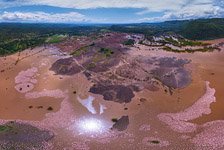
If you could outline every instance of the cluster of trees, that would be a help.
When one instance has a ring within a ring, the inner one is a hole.
[[[115,53],[110,49],[108,48],[102,48],[98,51],[101,53],[102,53],[107,57],[109,57],[113,54]]]
[[[129,39],[125,41],[124,40],[123,44],[129,46],[130,46],[134,45],[135,41],[133,39]]]
[[[224,19],[201,19],[199,20],[189,21],[183,28],[179,33],[183,35],[185,37],[189,39],[205,40],[209,39],[224,38]]]
[[[36,46],[43,44],[45,42],[45,38],[43,37],[36,37],[38,38],[23,39],[19,40],[21,39],[17,39],[7,42],[1,42],[0,45],[0,55],[5,55],[13,53],[19,51],[29,48],[34,48]]]

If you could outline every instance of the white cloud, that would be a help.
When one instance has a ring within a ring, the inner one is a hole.
[[[41,22],[58,23],[71,23],[80,22],[84,22],[88,21],[85,17],[85,16],[81,14],[76,12],[64,13],[59,13],[53,14],[42,12],[2,12],[4,13],[0,14],[0,20],[3,21],[13,22],[17,21],[22,22]]]
[[[145,18],[138,20],[141,22],[158,22],[170,20],[179,20],[194,19],[201,18],[224,17],[224,8],[223,8],[219,6],[212,6],[214,5],[207,3],[203,3],[205,4],[195,5],[191,4],[191,5],[186,6],[180,9],[178,9],[174,11],[169,11],[165,12],[163,16],[157,17]]]
[[[24,5],[45,5],[61,7],[70,8],[86,9],[93,8],[140,8],[144,8],[152,11],[156,11],[173,10],[180,8],[181,6],[186,4],[190,0],[16,0],[10,1],[4,0],[0,0],[0,5],[3,9],[3,7],[8,7]],[[210,0],[203,0],[206,1],[212,1]]]
[[[224,0],[0,0],[0,10],[2,8],[19,6],[28,5],[44,5],[60,7],[69,8],[83,9],[104,8],[141,8],[145,11],[138,12],[139,18],[144,15],[144,16],[151,12],[161,12],[165,14],[159,17],[149,18],[143,18],[138,21],[162,21],[166,20],[185,19],[203,18],[210,17],[224,17]],[[31,17],[32,16],[36,16],[40,20],[46,20],[47,16],[51,22],[54,22],[54,19],[63,21],[67,21],[69,22],[77,20],[85,19],[85,17],[76,17],[80,15],[75,13],[69,14],[58,14],[54,15],[43,13],[32,13]],[[17,17],[18,15],[22,16],[23,12],[21,15],[17,11]],[[30,16],[29,13],[26,13],[26,16]],[[8,12],[4,15],[10,15]],[[96,20],[97,23],[100,20]],[[73,18],[72,20],[69,18]],[[136,20],[133,21],[136,22]],[[102,18],[105,19],[107,18]]]

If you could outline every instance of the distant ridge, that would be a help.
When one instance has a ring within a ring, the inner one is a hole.
[[[149,36],[151,36],[155,34],[167,32],[174,32],[183,36],[188,39],[195,40],[206,40],[211,39],[224,38],[224,18],[214,18],[210,19],[205,19],[187,20],[183,20],[167,21],[159,23],[145,23],[133,24],[119,25],[115,25],[111,26],[112,31],[117,31],[133,33],[140,33],[145,34]]]

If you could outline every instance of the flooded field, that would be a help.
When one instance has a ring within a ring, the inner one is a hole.
[[[95,41],[95,45],[89,46],[87,51],[70,56],[71,51],[63,51],[63,45],[57,46],[38,47],[4,57],[0,57],[0,97],[0,149],[7,149],[13,148],[20,149],[75,149],[79,150],[102,149],[156,149],[224,149],[224,118],[223,114],[224,98],[224,69],[224,46],[220,45],[221,51],[186,53],[178,53],[168,52],[159,47],[153,47],[137,44],[132,47],[125,47],[118,44],[113,44],[112,51],[105,48],[98,51],[99,47],[104,47],[112,35],[103,41]],[[122,42],[126,35],[122,35],[113,43]],[[214,41],[208,41],[214,43],[224,43],[224,39]],[[88,45],[92,43],[88,41]]]

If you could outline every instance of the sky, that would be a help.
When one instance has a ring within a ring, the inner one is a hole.
[[[224,18],[224,0],[0,0],[0,22],[14,22],[37,23],[119,23],[130,23],[153,22],[160,22],[174,20],[182,20],[204,18]]]

